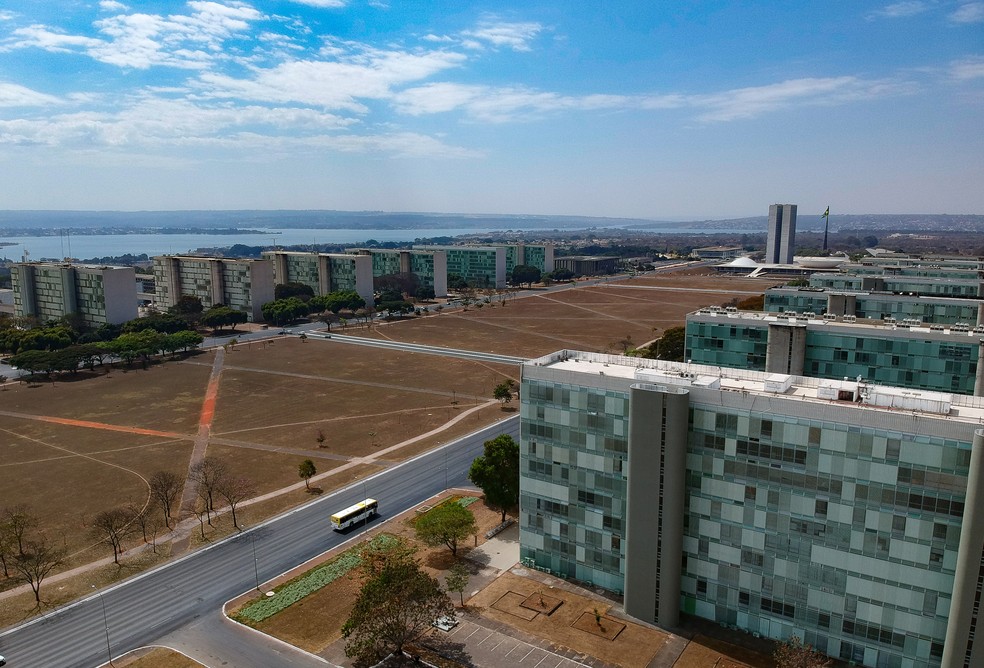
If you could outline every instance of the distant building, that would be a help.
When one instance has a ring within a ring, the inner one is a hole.
[[[739,246],[713,246],[693,249],[693,254],[701,260],[719,260],[723,261],[732,260],[740,256],[743,252],[743,248]]]
[[[615,256],[559,256],[554,259],[555,270],[567,270],[572,272],[575,276],[608,275],[616,273],[620,258]]]
[[[447,297],[447,252],[442,250],[418,250],[358,248],[356,249],[346,249],[350,252],[371,257],[371,270],[373,279],[388,275],[412,273],[417,276],[420,282],[420,287],[433,289],[436,297]]]
[[[903,275],[864,275],[841,273],[832,273],[820,274],[811,274],[809,279],[810,287],[859,292],[877,292],[959,298],[984,298],[984,281],[976,278],[958,278]]]
[[[413,250],[445,251],[447,266],[447,274],[460,276],[473,287],[503,289],[507,285],[506,262],[506,248],[502,246],[444,246],[414,245]]]
[[[795,250],[795,241],[797,205],[793,204],[772,204],[769,210],[769,219],[766,252],[764,262],[768,264],[792,264]]]
[[[56,320],[71,314],[78,314],[89,327],[98,327],[104,324],[119,324],[138,317],[138,304],[134,268],[122,267],[39,262],[35,263],[12,263],[11,273],[16,315],[37,317],[41,322]]]
[[[520,461],[520,563],[624,594],[624,608],[627,614],[664,627],[676,627],[681,612],[768,638],[784,640],[796,635],[828,655],[865,666],[911,668],[984,666],[984,642],[976,642],[984,577],[984,413],[977,398],[870,385],[563,350],[528,362],[522,366]]]
[[[854,316],[803,314],[797,317],[782,313],[757,313],[709,307],[687,315],[686,327],[686,358],[696,363],[771,373],[782,373],[828,379],[861,378],[866,382],[899,387],[979,396],[984,394],[984,364],[980,363],[984,326],[925,325],[909,320],[893,321],[857,321]]]
[[[309,286],[317,296],[339,291],[354,291],[365,300],[368,306],[374,305],[373,275],[372,260],[368,256],[349,254],[335,254],[311,252],[262,251],[262,257],[273,262],[275,284],[299,283]]]
[[[274,277],[273,262],[268,259],[244,259],[195,256],[168,256],[153,257],[156,305],[164,309],[172,307],[184,296],[197,296],[206,309],[220,304],[246,313],[249,320],[256,322],[263,321],[262,305],[274,300]]]
[[[910,319],[929,324],[948,324],[965,323],[973,326],[984,325],[984,311],[981,300],[874,292],[843,291],[806,287],[779,287],[766,290],[764,310],[770,312],[792,312],[797,313],[812,312],[819,315],[830,314],[838,316],[850,315],[857,318],[878,320],[892,317],[897,321]]]
[[[505,245],[506,251],[506,276],[511,276],[514,266],[530,266],[538,269],[543,273],[549,273],[553,271],[555,266],[554,253],[554,246],[550,244],[509,244]]]

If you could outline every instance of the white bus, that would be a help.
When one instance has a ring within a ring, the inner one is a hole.
[[[366,521],[377,513],[378,503],[375,499],[368,498],[336,513],[331,516],[331,522],[334,530],[341,530],[365,520]]]

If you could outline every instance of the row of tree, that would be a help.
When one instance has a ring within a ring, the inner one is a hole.
[[[275,300],[262,305],[261,309],[265,321],[276,326],[283,326],[297,319],[316,313],[331,313],[336,315],[344,310],[354,313],[366,307],[366,301],[354,291],[338,291],[315,297],[310,286],[298,283],[276,285]]]

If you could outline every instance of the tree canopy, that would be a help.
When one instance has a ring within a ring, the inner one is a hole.
[[[435,619],[454,614],[453,604],[436,579],[422,571],[411,550],[403,542],[389,548],[370,550],[363,554],[363,572],[365,580],[350,616],[342,628],[343,637],[347,640],[345,647],[346,655],[368,665],[393,652],[400,653],[404,646],[416,640],[428,630]]]
[[[505,522],[507,510],[517,506],[519,499],[519,445],[510,435],[501,435],[484,443],[484,454],[473,461],[468,474],[469,479],[483,490],[487,504],[501,511],[501,520]]]
[[[444,544],[455,555],[460,542],[478,531],[473,513],[455,500],[438,505],[417,519],[414,525],[416,536],[428,546],[434,547]]]
[[[525,284],[529,286],[541,280],[541,270],[535,267],[527,265],[516,265],[513,269],[511,276],[511,282],[515,285],[520,285]]]
[[[307,304],[298,297],[292,297],[285,299],[277,300],[263,304],[261,308],[264,319],[268,322],[277,326],[283,326],[297,319],[307,315],[312,307],[308,305],[314,302],[313,300]]]
[[[682,326],[668,328],[664,331],[662,337],[649,346],[648,352],[645,356],[652,359],[659,359],[671,361],[684,361],[685,357],[686,337],[686,329]]]
[[[234,332],[236,324],[241,324],[247,322],[248,318],[246,313],[227,306],[216,305],[204,312],[201,318],[201,325],[218,330],[219,330],[229,325]]]
[[[275,285],[275,290],[274,295],[276,300],[286,299],[292,297],[298,297],[303,301],[307,301],[314,297],[314,291],[312,287],[306,284],[298,282],[288,282],[288,283]]]

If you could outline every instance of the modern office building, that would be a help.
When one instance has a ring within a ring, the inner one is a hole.
[[[712,246],[693,249],[692,254],[701,260],[719,260],[724,261],[733,260],[742,255],[744,249],[739,246]]]
[[[504,246],[442,246],[414,245],[413,250],[443,251],[446,255],[447,275],[458,275],[474,287],[504,289],[507,283],[506,262],[506,250]]]
[[[811,312],[821,315],[851,315],[863,319],[875,319],[916,320],[929,324],[948,324],[965,323],[973,325],[984,325],[984,311],[981,300],[871,292],[841,291],[807,287],[779,287],[765,290],[764,310],[772,313],[789,312],[800,313]]]
[[[615,256],[560,256],[555,258],[554,263],[555,270],[566,270],[571,272],[576,276],[609,275],[617,271],[620,258]]]
[[[507,276],[511,276],[514,267],[520,265],[534,267],[544,273],[551,273],[554,269],[554,246],[550,244],[510,244],[505,246],[506,252],[506,270]]]
[[[14,263],[11,268],[12,285],[14,296],[15,315],[34,316],[44,323],[72,314],[79,314],[85,323],[93,328],[106,324],[119,324],[138,317],[137,307],[138,303],[134,268],[128,267],[39,262],[35,263]]]
[[[358,249],[348,249],[350,253],[357,253],[371,258],[371,270],[373,278],[390,275],[412,273],[418,277],[421,287],[433,289],[436,297],[447,297],[447,253],[442,250],[415,250],[360,248]]]
[[[984,280],[978,279],[891,275],[872,276],[843,273],[820,273],[810,275],[809,282],[810,287],[847,291],[872,291],[905,294],[959,298],[984,298]]]
[[[984,404],[977,398],[820,379],[561,350],[522,366],[521,413],[520,547],[522,564],[623,593],[626,613],[664,627],[675,627],[682,612],[770,638],[786,639],[795,634],[829,655],[867,666],[959,668],[984,665],[984,642],[975,642],[984,578]]]
[[[159,308],[166,309],[172,307],[184,296],[197,296],[205,309],[221,304],[246,313],[250,321],[263,321],[261,305],[274,300],[274,273],[272,259],[245,259],[196,256],[168,256],[153,257],[153,268],[155,279],[155,303]]]
[[[339,291],[354,291],[365,300],[370,307],[374,304],[373,272],[372,259],[364,255],[319,253],[315,252],[293,252],[276,250],[262,252],[262,257],[273,262],[274,284],[299,283],[309,286],[317,296]]]
[[[766,252],[764,262],[768,264],[792,264],[795,250],[795,243],[797,204],[772,204],[769,209],[769,217]]]
[[[984,364],[979,363],[984,337],[984,326],[972,328],[968,325],[925,325],[912,321],[860,321],[852,316],[837,317],[829,314],[822,317],[811,314],[798,315],[749,312],[710,307],[687,315],[685,358],[695,363],[775,373],[784,373],[830,379],[860,378],[866,382],[915,389],[978,395],[984,394]]]

